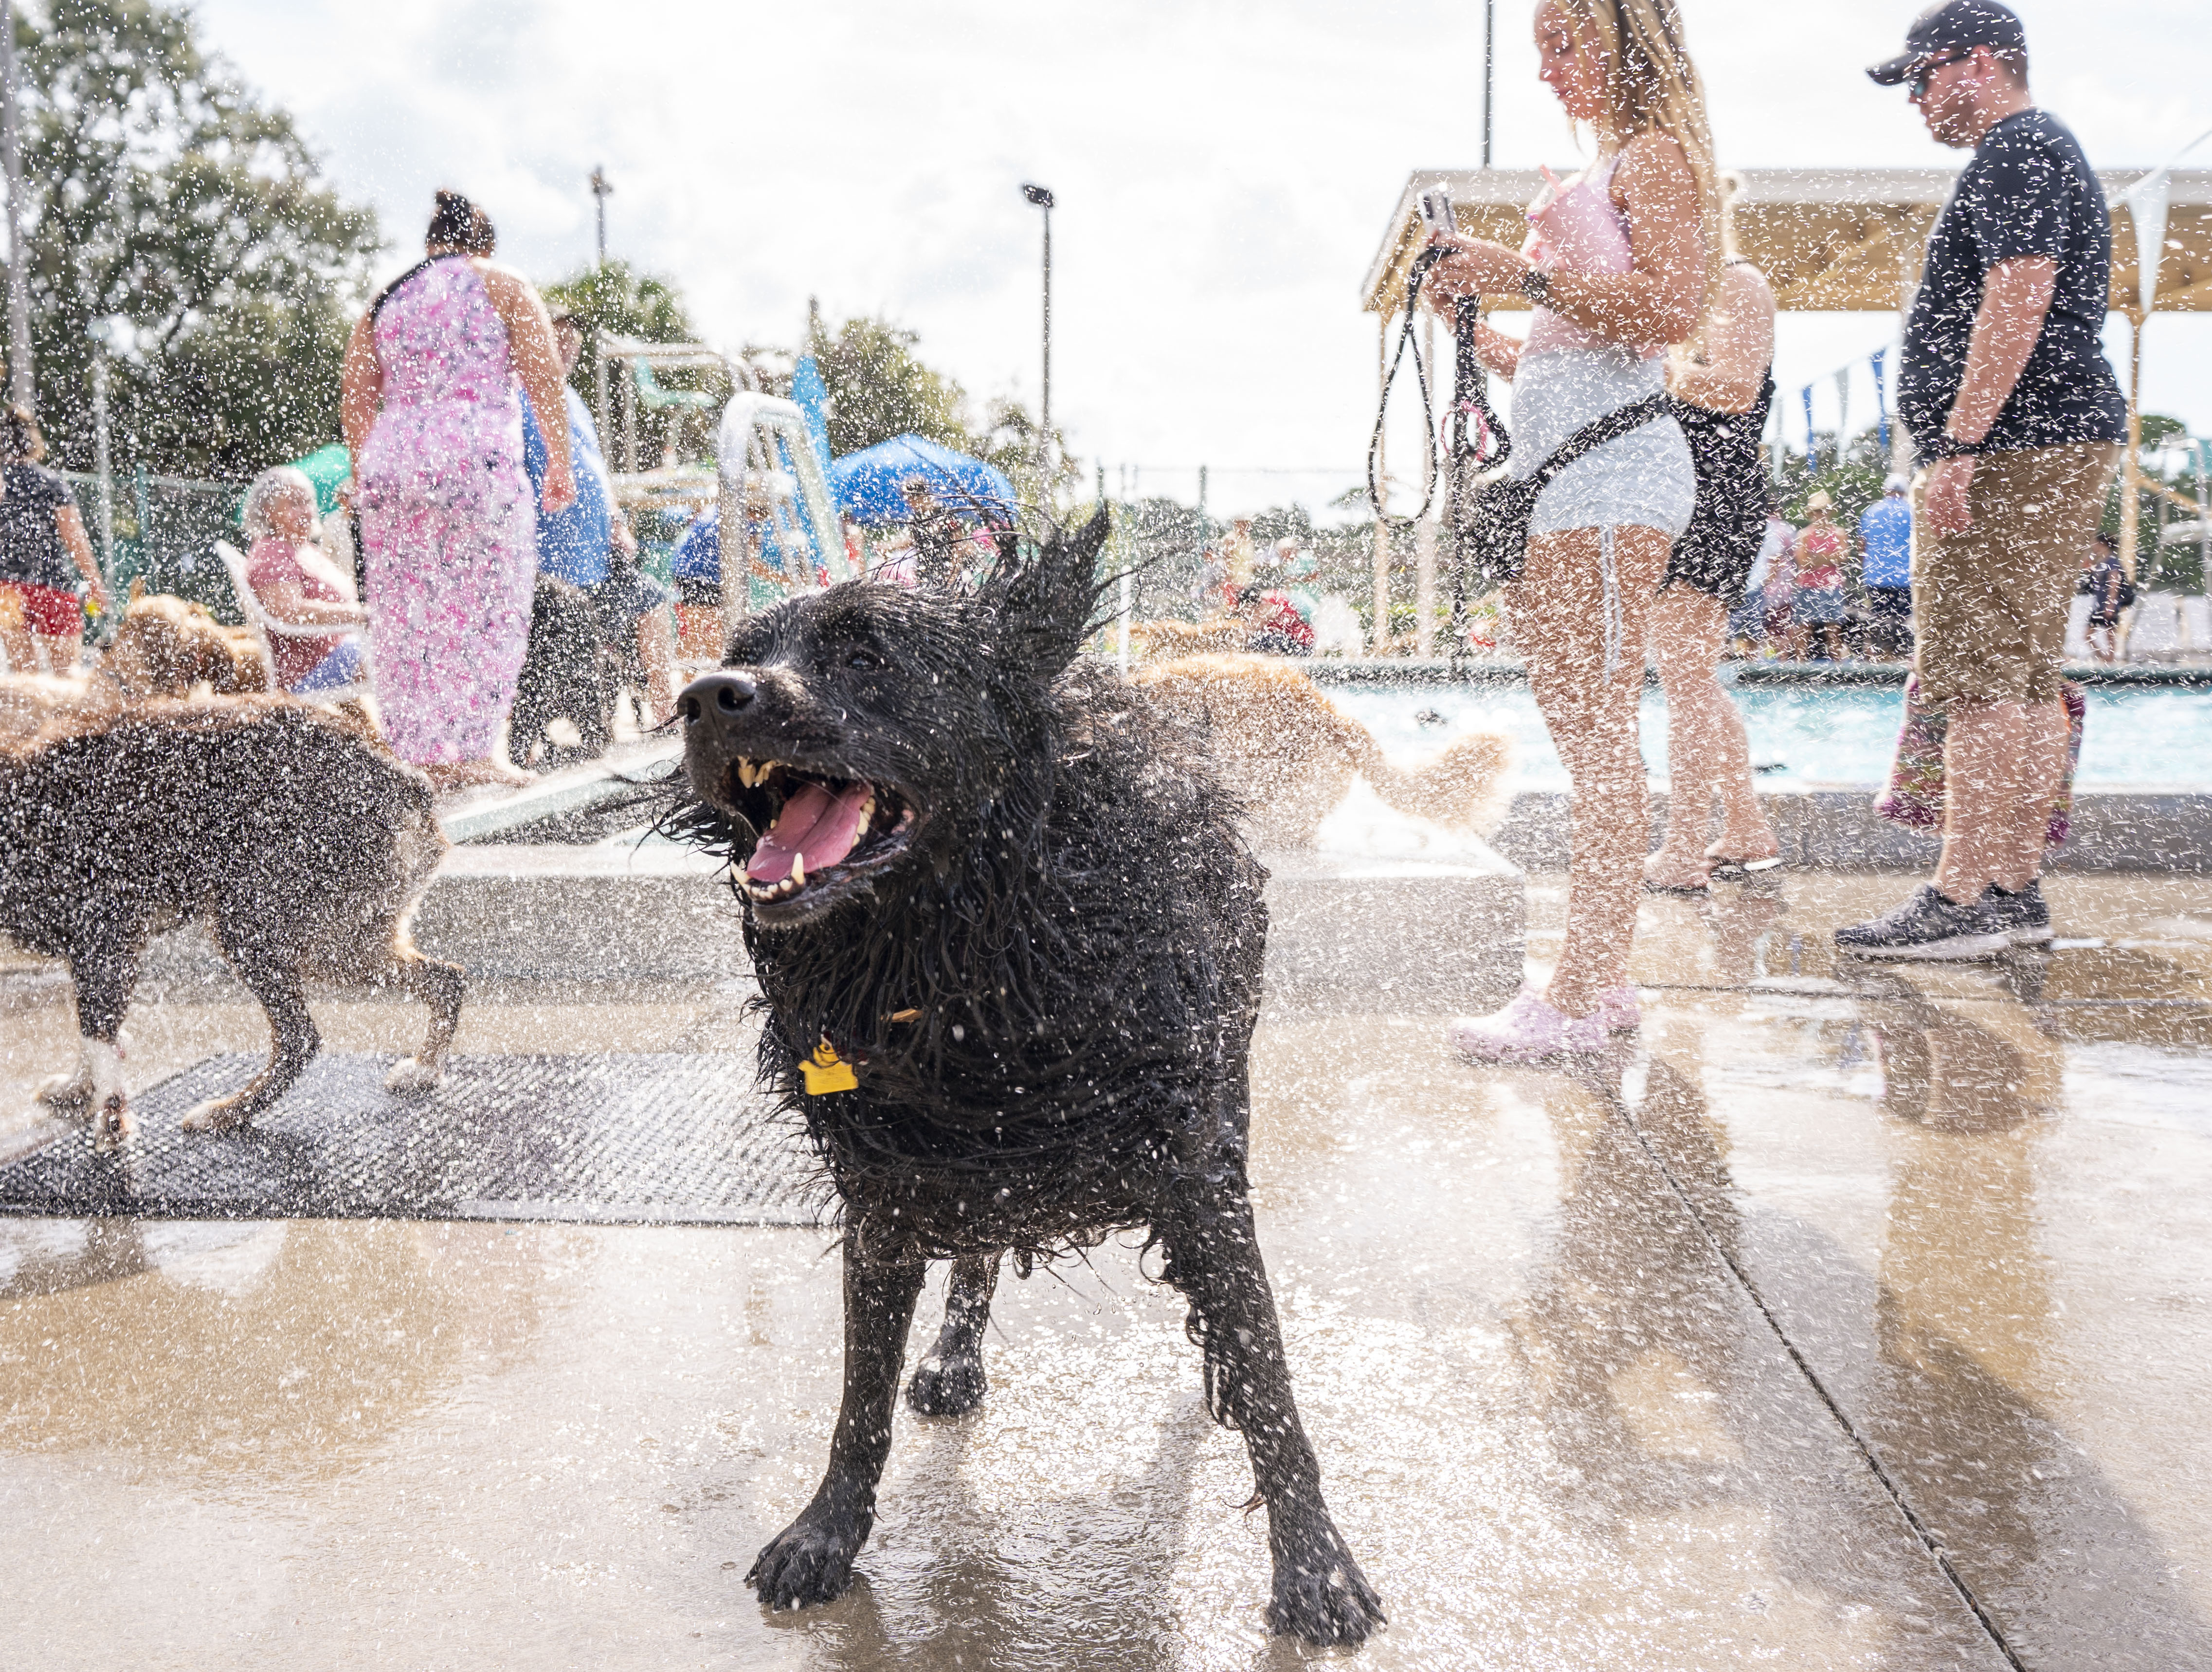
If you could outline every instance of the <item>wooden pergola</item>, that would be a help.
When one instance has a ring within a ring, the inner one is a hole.
[[[1906,306],[1921,270],[1927,237],[1956,177],[1953,171],[1935,169],[1748,169],[1735,171],[1735,226],[1740,250],[1765,273],[1784,310],[1895,312]],[[2172,169],[2156,179],[2142,169],[2100,171],[2114,223],[2111,307],[2131,322],[2130,436],[2125,480],[2136,483],[2142,327],[2147,311],[2212,312],[2212,169]],[[1422,192],[1440,185],[1450,195],[1462,230],[1517,246],[1527,234],[1523,211],[1546,184],[1540,170],[1416,169],[1409,177],[1362,288],[1363,307],[1378,314],[1386,346],[1393,318],[1403,309],[1406,274],[1425,240],[1418,203]],[[2160,249],[2154,286],[2146,289],[2140,251],[2146,234]],[[1387,541],[1377,525],[1377,605],[1386,586]],[[2124,556],[2132,571],[2136,528],[2132,514],[2123,520]],[[1497,299],[1501,312],[1527,307],[1516,295]]]

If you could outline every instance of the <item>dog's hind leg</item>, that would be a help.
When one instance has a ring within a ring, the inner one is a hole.
[[[38,1097],[58,1113],[90,1121],[95,1152],[115,1152],[131,1138],[135,1127],[122,1081],[118,1038],[137,972],[136,934],[94,948],[81,949],[70,958],[80,1024],[80,1062],[74,1074],[57,1077],[40,1090]]]
[[[909,1408],[920,1414],[946,1417],[964,1414],[982,1401],[988,1385],[981,1350],[1000,1261],[1000,1253],[963,1257],[953,1263],[943,1324],[933,1350],[919,1364],[908,1386],[907,1401]]]
[[[233,956],[237,974],[263,1006],[272,1031],[271,1055],[266,1067],[246,1086],[227,1098],[204,1100],[187,1112],[179,1123],[185,1130],[223,1131],[246,1123],[275,1103],[296,1079],[319,1049],[319,1037],[307,1006],[301,972],[290,963],[266,956]]]
[[[390,978],[428,1004],[432,1015],[425,1043],[416,1055],[397,1064],[386,1078],[386,1090],[403,1094],[425,1091],[436,1086],[443,1079],[447,1055],[456,1031],[465,987],[465,970],[459,965],[424,957],[409,946],[402,946],[396,955]]]
[[[1163,1277],[1190,1299],[1188,1330],[1203,1349],[1206,1401],[1217,1420],[1243,1433],[1255,1469],[1257,1499],[1267,1510],[1274,1581],[1267,1617],[1270,1627],[1319,1644],[1358,1644],[1385,1620],[1381,1604],[1330,1518],[1322,1493],[1317,1460],[1296,1410],[1273,1296],[1258,1248],[1249,1203],[1240,1196],[1218,1203],[1193,1223],[1155,1227],[1168,1253]]]
[[[873,1524],[876,1487],[888,1456],[893,1411],[908,1328],[925,1273],[922,1263],[887,1266],[866,1264],[855,1248],[859,1228],[848,1233],[843,1253],[844,1388],[827,1472],[807,1510],[762,1550],[746,1577],[763,1604],[780,1609],[830,1601],[848,1586],[854,1557]]]

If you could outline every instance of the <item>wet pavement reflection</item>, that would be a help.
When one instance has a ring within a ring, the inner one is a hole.
[[[853,1591],[827,1608],[764,1618],[739,1583],[755,1550],[811,1493],[836,1407],[837,1278],[822,1232],[479,1225],[0,1221],[0,1571],[9,1574],[4,1662],[48,1667],[558,1665],[803,1668],[1265,1668],[1341,1657],[1378,1667],[1638,1666],[2167,1668],[2212,1664],[2212,1405],[2203,1249],[2212,1243],[2212,884],[2067,878],[2051,890],[2066,938],[2053,952],[1972,970],[1839,967],[1825,930],[1891,903],[1895,879],[1799,879],[1648,908],[1638,964],[1648,1021],[1639,1041],[1571,1071],[1472,1072],[1446,1056],[1436,1016],[1271,1016],[1257,1042],[1254,1165],[1262,1231],[1301,1401],[1340,1523],[1390,1608],[1390,1627],[1353,1657],[1315,1656],[1265,1635],[1266,1547],[1240,1443],[1206,1420],[1179,1308],[1116,1246],[1000,1290],[984,1408],[954,1422],[900,1417],[878,1523]],[[488,993],[463,1049],[745,1051],[740,992],[514,986]],[[252,1012],[216,992],[177,994],[138,1027],[133,1084],[256,1037]],[[13,966],[0,1091],[19,1101],[42,1052],[69,1037],[63,989]],[[318,1009],[334,1046],[373,1049],[410,1024],[397,1006]],[[1532,888],[1532,955],[1558,924],[1556,879]]]

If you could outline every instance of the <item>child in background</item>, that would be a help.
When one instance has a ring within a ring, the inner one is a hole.
[[[1796,581],[1795,621],[1806,632],[1808,654],[1815,660],[1841,660],[1842,625],[1844,616],[1842,563],[1848,549],[1844,532],[1832,520],[1832,502],[1826,491],[1816,491],[1806,501],[1809,523],[1798,535],[1796,546]]]

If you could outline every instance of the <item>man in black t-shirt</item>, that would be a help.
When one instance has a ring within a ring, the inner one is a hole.
[[[1898,404],[1923,467],[1915,484],[1911,560],[1919,702],[1946,714],[1944,842],[1935,880],[1887,916],[1836,931],[1838,949],[1872,958],[1980,958],[2052,938],[2038,880],[2051,803],[2061,786],[2069,747],[2060,664],[2079,551],[2098,523],[2126,433],[2126,406],[2100,340],[2109,295],[2111,232],[2101,191],[2070,131],[2030,100],[2025,33],[2017,15],[1995,0],[1943,0],[1914,21],[1903,55],[1868,72],[1880,84],[1904,83],[1938,143],[1973,151],[1933,230],[1904,340]]]

